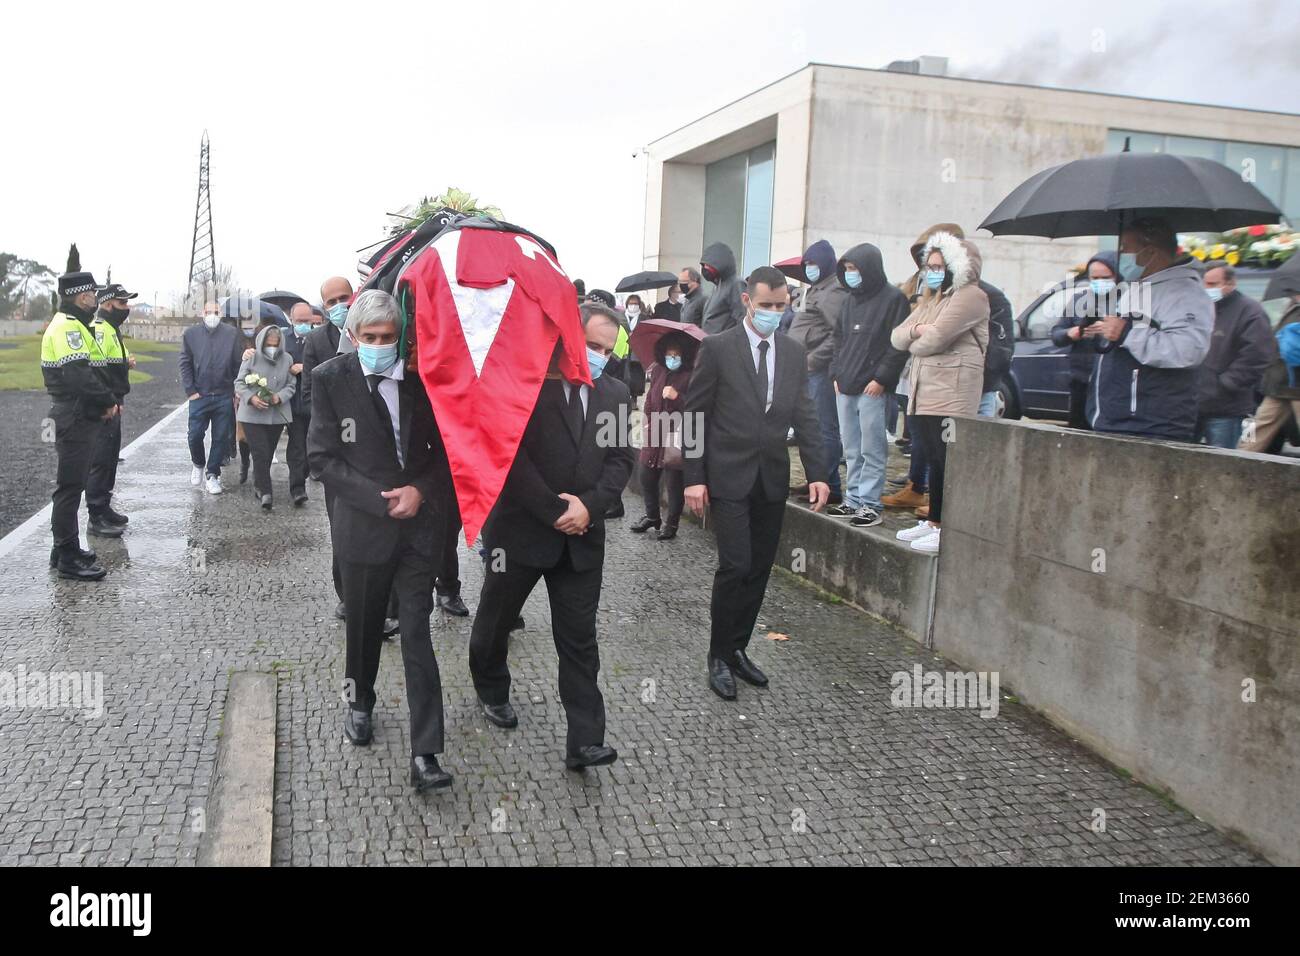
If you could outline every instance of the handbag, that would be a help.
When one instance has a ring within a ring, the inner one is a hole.
[[[663,467],[667,469],[681,470],[683,466],[683,455],[680,431],[675,430],[668,433],[663,448]]]

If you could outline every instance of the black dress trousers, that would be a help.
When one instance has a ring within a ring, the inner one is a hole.
[[[709,515],[717,541],[719,565],[715,574],[711,604],[711,632],[710,657],[725,660],[747,647],[757,620],[778,548],[785,508],[785,499],[770,501],[764,496],[760,477],[745,500],[710,499]]]

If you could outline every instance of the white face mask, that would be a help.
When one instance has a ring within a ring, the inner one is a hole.
[[[268,346],[263,349],[268,359],[274,361],[278,356],[280,352],[279,347],[273,346]]]
[[[625,310],[628,317],[635,318],[639,316],[641,312],[640,306],[633,305],[631,306],[627,306]]]
[[[206,327],[211,330],[216,328],[221,323],[221,318],[219,315],[212,314],[203,316],[203,322]]]

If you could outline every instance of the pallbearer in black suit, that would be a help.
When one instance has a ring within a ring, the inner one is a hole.
[[[600,374],[616,342],[620,325],[616,313],[604,306],[588,303],[581,310],[594,386],[589,387],[564,381],[554,358],[497,505],[482,535],[489,557],[470,643],[470,670],[485,715],[495,726],[517,727],[517,718],[509,701],[510,675],[507,660],[509,632],[539,578],[546,581],[559,664],[559,690],[568,721],[566,767],[576,770],[615,762],[618,753],[604,743],[605,711],[597,680],[599,665],[596,620],[603,575],[605,513],[620,498],[634,465],[634,453],[621,427],[631,412],[630,394],[624,383]]]
[[[391,589],[398,596],[402,653],[411,723],[412,783],[418,790],[449,788],[452,776],[441,769],[436,756],[443,751],[443,708],[439,671],[431,643],[429,622],[445,524],[451,505],[451,483],[447,460],[428,400],[413,363],[409,367],[397,357],[401,311],[391,295],[371,289],[358,296],[348,312],[347,333],[357,350],[325,361],[313,370],[312,418],[308,438],[309,467],[335,501],[331,529],[334,550],[339,559],[346,612],[346,695],[350,702],[343,730],[349,742],[363,747],[372,741],[372,715],[386,610]]]
[[[807,479],[813,510],[820,511],[829,498],[828,472],[839,463],[824,461],[820,427],[808,390],[804,348],[776,328],[790,301],[784,274],[769,266],[754,270],[742,299],[747,312],[742,323],[702,341],[690,386],[685,412],[702,441],[695,449],[684,449],[685,503],[702,518],[707,507],[717,541],[719,565],[715,575],[711,606],[711,640],[708,662],[710,687],[727,701],[736,699],[736,676],[756,686],[767,686],[767,676],[748,658],[746,649],[756,623],[779,542],[789,481],[788,430],[793,427]]]

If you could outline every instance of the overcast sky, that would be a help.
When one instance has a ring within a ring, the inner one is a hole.
[[[926,53],[950,57],[952,71],[964,75],[1300,113],[1300,5],[1093,2],[1066,9],[1036,1],[928,6],[846,0],[609,2],[316,2],[100,3],[7,4],[0,79],[8,95],[8,130],[0,149],[0,248],[62,270],[69,241],[77,241],[85,266],[167,303],[188,277],[200,137],[206,127],[212,140],[212,194],[217,258],[252,292],[283,286],[316,300],[320,279],[333,273],[355,276],[356,249],[382,237],[388,212],[455,184],[555,243],[568,274],[608,288],[640,265],[645,178],[644,144],[812,61],[872,67]],[[1088,44],[1097,28],[1107,30],[1108,54],[1091,55]]]

